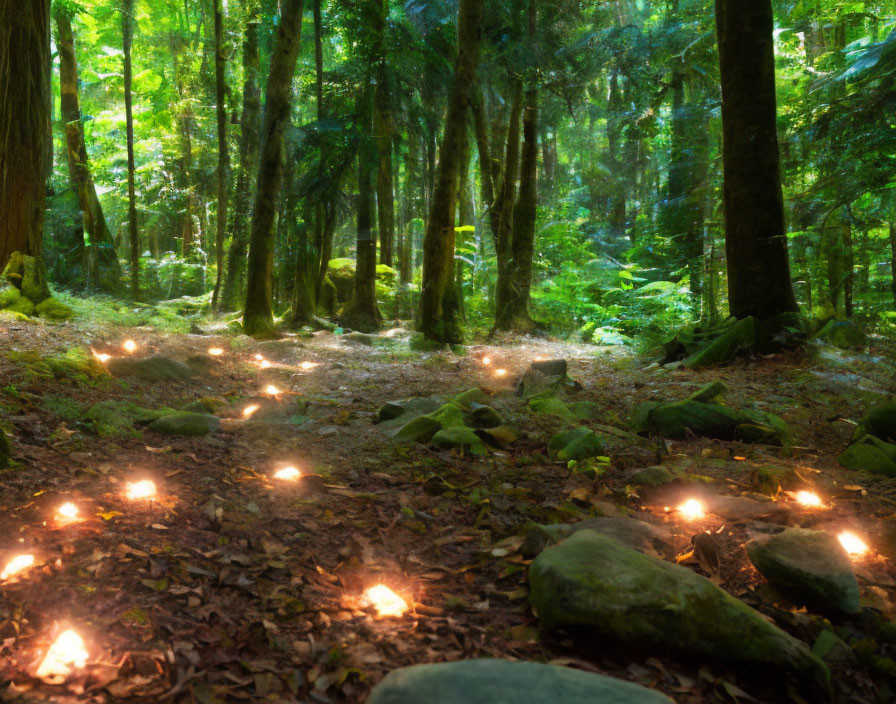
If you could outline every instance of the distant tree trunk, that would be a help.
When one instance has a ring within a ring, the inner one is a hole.
[[[47,143],[50,126],[50,0],[34,0],[26,4],[6,0],[0,3],[0,126],[0,272],[4,268],[14,251],[37,258],[42,285],[46,286],[41,260],[46,194],[46,180],[50,164]]]
[[[237,310],[245,276],[249,223],[252,202],[253,176],[257,174],[261,110],[261,100],[258,44],[259,24],[251,21],[247,25],[243,47],[243,59],[244,77],[239,158],[240,168],[235,187],[235,198],[232,222],[232,240],[228,255],[227,273],[221,298],[222,310]]]
[[[610,178],[609,210],[608,217],[609,229],[614,238],[619,239],[625,235],[626,223],[626,187],[624,174],[623,141],[622,125],[623,113],[623,98],[619,83],[619,71],[615,68],[610,78],[610,86],[608,102],[607,134],[609,158],[611,171]]]
[[[356,257],[356,268],[352,298],[345,306],[341,319],[344,326],[364,332],[372,332],[377,330],[382,319],[377,303],[375,290],[376,274],[376,234],[374,230],[374,178],[377,166],[377,147],[372,128],[374,105],[373,89],[368,88],[359,99],[360,103],[359,109],[361,134],[358,152],[358,195]]]
[[[776,107],[773,41],[773,17],[771,0],[715,0],[722,93],[724,188],[729,310],[737,318],[752,316],[763,319],[798,310],[791,281],[784,222],[784,211],[776,123]]]
[[[456,318],[457,310],[452,281],[455,250],[454,221],[457,196],[457,179],[463,140],[468,139],[467,116],[470,90],[474,82],[481,38],[482,0],[460,0],[458,15],[458,39],[454,78],[450,89],[445,125],[432,201],[424,239],[424,264],[419,329],[427,339],[456,344],[462,342],[462,333]]]
[[[317,259],[317,274],[314,292],[314,305],[318,303],[326,274],[332,249],[332,240],[335,229],[335,209],[333,196],[328,189],[316,205],[314,221],[314,242]],[[322,5],[322,0],[314,0],[313,11],[315,68],[315,83],[317,118],[319,127],[326,116],[323,94]],[[318,178],[321,182],[325,177],[325,160],[322,152],[318,162]]]
[[[392,148],[394,125],[386,50],[385,26],[388,9],[388,0],[374,0],[380,7],[380,11],[375,13],[378,42],[379,62],[377,68],[377,81],[375,93],[375,111],[374,116],[378,158],[376,182],[378,225],[380,244],[380,263],[391,266],[393,257],[392,253],[394,233],[394,203],[392,161]]]
[[[218,150],[217,177],[217,215],[215,246],[216,260],[216,280],[212,298],[212,308],[219,308],[219,300],[224,274],[224,243],[226,234],[229,174],[229,160],[226,137],[227,119],[225,101],[225,96],[223,20],[223,14],[221,0],[214,0],[215,79],[216,113]]]
[[[494,170],[493,159],[489,142],[487,112],[481,87],[478,83],[473,88],[471,99],[471,106],[479,158],[480,190],[483,209],[488,209],[489,215],[489,222],[493,237],[497,235],[498,224],[497,212],[494,206],[494,184],[493,180]]]
[[[68,168],[73,188],[77,196],[85,231],[89,237],[87,283],[113,293],[121,290],[121,269],[90,172],[78,97],[78,74],[71,20],[65,11],[56,9],[57,46],[60,62],[60,74],[61,114],[66,140]]]
[[[130,248],[131,274],[131,295],[134,301],[139,299],[139,261],[140,253],[136,205],[134,176],[135,166],[131,82],[132,83],[131,51],[133,24],[133,0],[123,0],[122,28],[123,38],[124,66],[124,94],[126,118],[127,158],[128,216],[128,228]]]
[[[301,36],[303,0],[282,0],[281,15],[267,83],[261,153],[250,239],[247,294],[243,320],[244,331],[249,335],[262,336],[273,336],[273,252],[274,238],[277,227],[279,198],[283,177],[284,134],[289,124],[292,92],[292,79],[295,69]]]

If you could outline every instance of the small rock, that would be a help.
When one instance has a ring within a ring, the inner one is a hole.
[[[493,408],[486,405],[474,404],[473,410],[468,415],[467,420],[472,427],[485,429],[498,427],[504,424],[504,420],[500,414]]]
[[[550,440],[548,446],[549,451],[560,461],[579,461],[595,457],[601,456],[603,451],[602,443],[596,434],[587,427],[579,427],[574,429],[556,434]]]
[[[503,448],[507,447],[518,440],[518,433],[512,428],[506,425],[501,425],[493,428],[479,428],[475,430],[476,434],[487,443],[496,447]]]
[[[429,441],[442,427],[440,422],[428,415],[423,415],[413,419],[401,427],[394,436],[397,440],[405,442],[414,442],[425,443]]]
[[[205,435],[219,427],[220,421],[218,417],[202,413],[181,412],[161,417],[149,424],[148,429],[161,434],[176,436],[198,436]]]
[[[628,478],[628,483],[637,486],[641,486],[653,488],[664,486],[673,482],[677,479],[676,475],[664,467],[657,465],[650,467],[634,470]]]
[[[452,426],[439,431],[433,436],[430,442],[435,446],[441,449],[458,449],[476,455],[486,454],[486,449],[481,439],[473,429],[463,426]]]
[[[892,477],[896,477],[896,445],[885,442],[870,434],[864,436],[857,442],[851,445],[837,457],[838,463],[845,468],[857,471],[865,471],[870,473]]]

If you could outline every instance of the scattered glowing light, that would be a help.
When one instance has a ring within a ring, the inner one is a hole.
[[[111,359],[111,355],[104,353],[100,353],[94,352],[94,357],[102,363],[104,363]]]
[[[215,347],[213,347],[208,349],[208,354],[211,356],[220,356],[224,354],[224,350],[221,348]]]
[[[56,517],[58,522],[64,524],[70,523],[78,520],[79,516],[79,509],[74,503],[66,502],[59,506],[56,511]]]
[[[40,678],[51,677],[65,677],[71,674],[73,670],[83,668],[88,660],[89,656],[82,638],[76,631],[70,629],[65,631],[53,642],[39,666],[35,675]]]
[[[156,494],[156,485],[150,480],[142,480],[127,484],[127,498],[132,500],[149,499],[153,499]]]
[[[243,409],[242,414],[244,418],[249,418],[261,407],[257,404],[252,404],[247,406]]]
[[[282,392],[273,384],[270,384],[265,387],[264,392],[268,395],[272,396],[276,396]]]
[[[821,507],[823,504],[820,497],[816,493],[804,490],[800,490],[795,495],[795,500],[802,505],[809,507]]]
[[[868,545],[860,538],[856,535],[848,531],[843,531],[838,536],[838,540],[846,552],[850,555],[860,556],[866,554],[869,549]]]
[[[254,359],[257,361],[262,361],[265,359],[263,355],[259,353],[258,353],[254,355]]]
[[[684,519],[689,521],[700,519],[705,517],[705,511],[702,503],[698,500],[692,498],[677,507],[677,511],[681,514]]]
[[[128,339],[122,344],[122,348],[129,353],[133,353],[137,349],[137,345],[134,340]]]
[[[407,602],[387,586],[381,584],[365,589],[363,600],[366,606],[372,606],[376,609],[378,617],[382,618],[389,617],[401,617],[409,608]]]
[[[308,370],[316,368],[320,364],[315,362],[306,361],[301,363],[300,367],[305,370]]]
[[[0,581],[5,580],[18,573],[33,566],[35,562],[35,558],[33,554],[23,554],[15,557],[7,563],[0,575]]]
[[[482,364],[486,366],[490,365],[491,361],[490,357],[486,356],[484,356],[481,360]]]
[[[262,360],[259,364],[260,368],[265,369],[270,367],[271,366],[270,362],[266,360]]]
[[[541,356],[536,356],[534,359],[535,362],[540,362],[545,361],[545,358]]]
[[[290,466],[279,470],[274,473],[273,477],[280,480],[295,481],[301,477],[301,472],[296,467]]]
[[[507,370],[502,368],[500,368],[495,370],[495,376],[499,377],[503,377],[507,375]]]

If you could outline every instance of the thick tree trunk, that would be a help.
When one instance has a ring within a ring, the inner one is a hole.
[[[244,331],[249,335],[262,336],[273,336],[273,252],[274,238],[277,227],[279,198],[283,176],[283,152],[284,134],[289,124],[292,93],[292,78],[295,68],[301,35],[303,0],[283,0],[275,47],[272,54],[270,72],[267,85],[261,153],[250,240],[247,294],[243,320]]]
[[[227,119],[225,103],[225,96],[223,20],[222,0],[214,0],[215,81],[218,162],[216,171],[217,187],[217,203],[215,249],[216,271],[216,280],[212,298],[212,308],[219,308],[219,303],[222,283],[224,276],[224,248],[227,220],[229,165],[226,136]]]
[[[112,293],[119,292],[121,288],[121,269],[90,172],[78,97],[78,71],[70,16],[61,10],[56,10],[55,15],[57,30],[57,46],[60,62],[60,75],[61,115],[65,133],[69,173],[82,215],[84,230],[89,238],[87,257],[87,284]]]
[[[243,59],[244,77],[239,155],[240,170],[236,181],[231,244],[228,254],[227,274],[221,299],[221,307],[225,310],[237,310],[245,279],[246,257],[253,190],[253,176],[257,174],[261,110],[261,99],[258,42],[259,24],[251,21],[247,24],[243,48]]]
[[[136,206],[134,174],[135,168],[132,99],[131,85],[132,80],[131,50],[133,26],[133,0],[123,0],[122,26],[124,61],[124,94],[126,118],[127,160],[128,214],[128,227],[130,250],[131,274],[131,295],[134,300],[139,300],[139,261],[140,253]]]
[[[36,258],[42,285],[45,290],[41,257],[46,193],[46,180],[50,164],[47,148],[50,125],[50,0],[33,0],[27,3],[6,0],[0,3],[0,272],[4,268],[13,253],[17,252]]]
[[[468,138],[467,117],[470,89],[474,85],[481,38],[482,0],[460,0],[458,16],[458,43],[454,77],[449,95],[445,127],[429,216],[424,239],[424,264],[419,328],[426,338],[440,342],[457,343],[462,342],[462,333],[456,318],[456,302],[453,294],[452,279],[455,250],[454,221],[457,193],[457,176],[460,163],[462,141]]]
[[[784,211],[777,135],[772,6],[771,0],[715,0],[722,92],[724,192],[729,310],[737,318],[752,316],[762,319],[798,310],[791,281],[784,221]]]

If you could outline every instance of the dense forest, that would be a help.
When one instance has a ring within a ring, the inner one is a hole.
[[[0,0],[0,612],[0,675],[3,701],[362,702],[377,704],[532,702],[887,702],[896,696],[896,180],[896,0]]]

